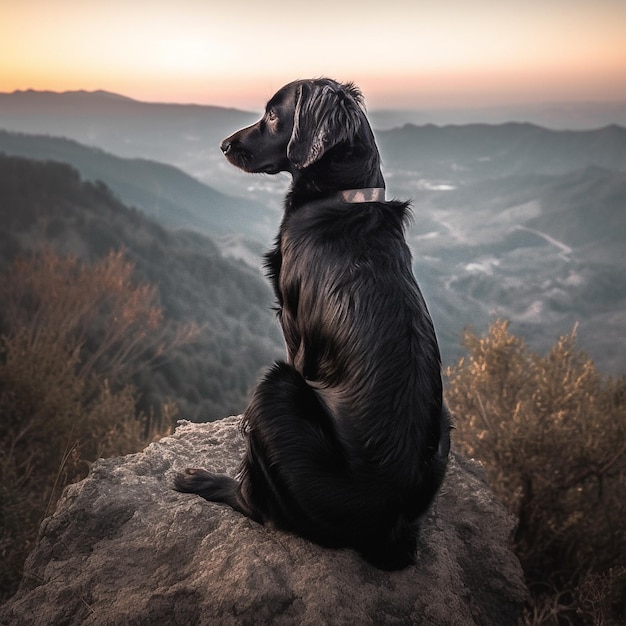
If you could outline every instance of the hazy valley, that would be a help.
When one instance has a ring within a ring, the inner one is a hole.
[[[626,129],[613,125],[593,130],[559,131],[528,124],[437,126],[393,125],[395,118],[379,114],[382,130],[377,132],[390,197],[413,199],[414,219],[407,237],[414,253],[415,272],[426,296],[439,334],[445,363],[450,364],[463,353],[458,338],[468,324],[480,331],[496,316],[511,319],[513,331],[525,337],[535,349],[547,349],[559,335],[578,327],[579,343],[595,360],[600,369],[617,375],[626,371]],[[139,243],[129,236],[115,237],[112,223],[102,240],[125,245],[146,276],[159,283],[164,302],[186,301],[196,320],[211,315],[212,297],[196,296],[200,291],[220,290],[220,336],[238,332],[237,350],[219,356],[236,369],[246,347],[263,326],[265,337],[239,388],[252,383],[263,361],[279,353],[279,337],[269,309],[271,299],[260,275],[261,253],[270,246],[280,219],[281,197],[289,182],[288,177],[249,176],[228,165],[218,150],[219,139],[256,118],[252,113],[209,107],[146,104],[105,93],[46,94],[28,93],[0,95],[0,152],[40,160],[54,160],[72,164],[85,180],[102,180],[125,206],[135,207],[169,230],[145,226],[141,245],[149,246],[150,229],[172,243],[178,255],[193,242],[193,254],[188,250],[175,280],[168,273],[169,246],[152,256],[135,252]],[[172,295],[173,282],[192,281],[186,291]],[[254,310],[255,327],[243,309],[247,299]],[[213,381],[198,393],[207,395],[219,381]],[[4,221],[12,210],[2,197]],[[229,303],[229,290],[236,290],[239,296]],[[201,373],[205,377],[217,375],[219,368]],[[4,224],[5,240],[15,233]],[[194,229],[203,236],[181,232]]]

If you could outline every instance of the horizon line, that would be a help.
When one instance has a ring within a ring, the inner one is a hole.
[[[524,100],[512,100],[500,103],[470,104],[442,104],[436,105],[430,104],[410,106],[405,105],[378,107],[372,107],[370,111],[383,111],[398,112],[409,111],[413,112],[424,111],[428,112],[445,110],[454,111],[474,111],[497,110],[515,107],[524,109],[560,106],[626,106],[626,99],[593,99],[587,98],[581,99],[573,98],[571,99],[552,99],[528,101]],[[191,106],[208,107],[246,111],[250,109],[234,105],[230,106],[205,102],[197,102],[185,100],[178,100],[144,99],[105,89],[69,89],[61,90],[32,88],[16,89],[12,91],[0,91],[0,95],[39,94],[70,95],[76,94],[112,96],[124,100],[145,104],[181,106]]]

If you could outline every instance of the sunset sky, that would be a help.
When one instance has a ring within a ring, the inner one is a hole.
[[[284,83],[296,78],[326,75],[342,80],[353,80],[364,90],[369,108],[467,107],[530,102],[626,100],[626,0],[369,0],[271,0],[106,0],[0,0],[0,92],[22,89],[52,90],[103,89],[147,101],[213,104],[258,110],[269,95]]]

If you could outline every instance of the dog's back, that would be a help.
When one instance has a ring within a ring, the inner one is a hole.
[[[402,465],[416,455],[404,448],[415,440],[437,448],[442,398],[439,353],[432,322],[412,271],[411,255],[404,239],[404,227],[408,211],[407,204],[397,202],[349,204],[325,201],[311,204],[286,219],[280,233],[281,272],[274,279],[282,299],[280,319],[287,345],[289,361],[315,391],[334,416],[337,428],[349,428],[356,437],[356,448],[360,454],[386,466],[403,457]]]

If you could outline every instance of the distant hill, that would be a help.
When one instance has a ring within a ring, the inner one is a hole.
[[[432,109],[422,108],[418,110],[370,110],[369,116],[377,130],[388,130],[409,123],[416,125],[434,124],[441,125],[451,125],[488,124],[495,125],[506,124],[511,122],[528,123],[556,130],[590,130],[613,124],[626,126],[626,101],[607,102],[567,102],[535,103],[518,105],[514,104],[471,108],[454,106]]]
[[[74,141],[45,135],[30,135],[0,131],[0,152],[40,160],[51,160],[65,162],[76,168],[84,179],[94,181],[101,180],[127,205],[137,207],[166,226],[197,229],[213,235],[220,235],[240,233],[261,241],[270,241],[276,227],[277,217],[269,212],[261,203],[230,197],[203,184],[176,168],[149,160],[120,158],[99,149],[84,146]]]
[[[181,142],[196,146],[197,150],[216,149],[220,140],[224,138],[225,129],[234,129],[249,123],[257,118],[257,114],[227,108],[211,106],[147,103],[103,91],[46,92],[30,90],[10,93],[0,93],[0,128],[19,132],[42,133],[66,137],[88,145],[97,146],[122,156],[142,156],[168,162],[173,161],[157,157],[157,153],[176,155]],[[158,146],[157,152],[150,153],[154,146]]]
[[[621,121],[626,125],[626,103],[581,103],[521,107],[509,117],[500,109],[486,110],[484,116],[449,117],[409,112],[372,111],[370,117],[377,135],[390,188],[394,194],[406,193],[418,177],[440,184],[448,184],[532,173],[563,173],[592,166],[621,170],[626,159],[625,129],[614,124]],[[217,145],[225,136],[257,119],[258,113],[211,106],[148,103],[105,92],[24,92],[0,93],[0,128],[30,134],[40,133],[65,137],[119,156],[145,159],[173,165],[223,193],[278,207],[287,184],[282,177],[254,177],[240,172],[226,163]],[[593,110],[599,127],[583,132],[549,130],[523,121],[567,117],[574,121],[587,118]],[[474,119],[482,122],[450,126],[450,121],[460,123]],[[536,110],[542,110],[545,117],[529,115]]]
[[[492,179],[531,174],[562,174],[579,170],[592,166],[616,170],[626,170],[626,129],[615,125],[588,131],[554,131],[529,124],[508,123],[503,125],[427,126],[406,125],[400,128],[377,133],[386,168],[408,171],[425,178],[448,181],[453,185],[487,179]]]
[[[45,92],[29,90],[10,93],[0,93],[0,129],[31,134],[45,134],[72,139],[90,147],[97,147],[121,157],[141,158],[173,165],[212,186],[220,182],[224,169],[229,175],[229,169],[219,150],[220,141],[235,130],[251,123],[258,118],[258,114],[214,106],[149,103],[102,91]],[[240,187],[250,183],[241,183],[242,177],[235,177],[235,184],[229,188],[219,187],[221,191],[236,194]]]
[[[87,260],[103,257],[112,249],[124,249],[128,259],[136,263],[137,278],[157,285],[166,318],[179,323],[195,321],[204,328],[198,343],[178,349],[155,369],[142,370],[135,381],[142,392],[144,405],[159,404],[167,397],[175,400],[185,418],[205,421],[240,412],[245,408],[247,393],[264,367],[284,351],[276,319],[271,311],[272,297],[269,287],[257,271],[240,262],[225,258],[211,239],[196,232],[168,230],[136,210],[125,206],[101,183],[86,182],[68,165],[0,155],[0,268],[4,269],[15,255],[37,249],[45,243],[62,253],[71,253]]]

